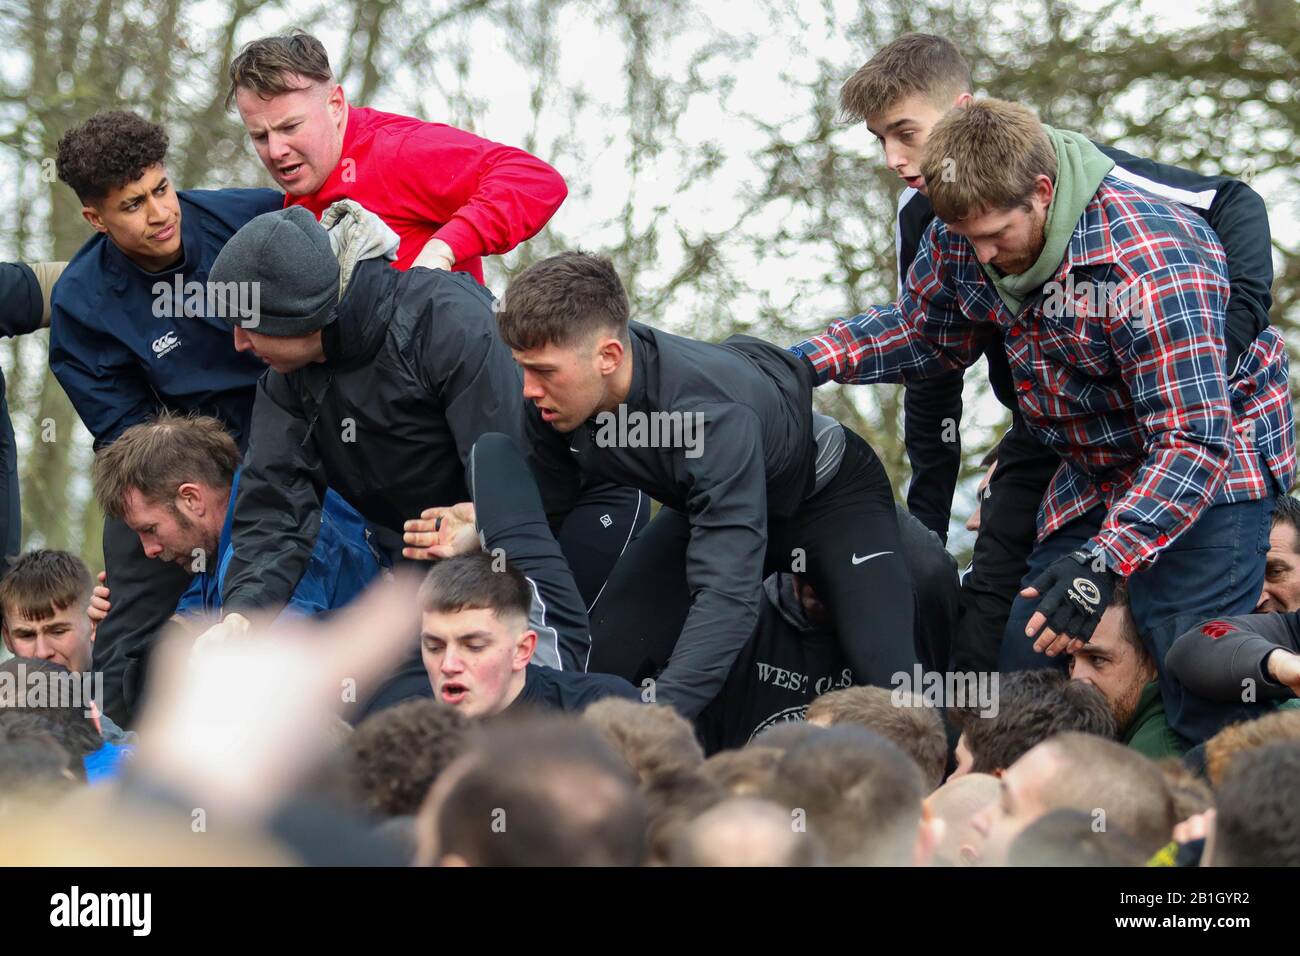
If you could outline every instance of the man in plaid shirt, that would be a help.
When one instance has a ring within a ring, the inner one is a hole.
[[[1276,329],[1265,329],[1231,371],[1225,368],[1226,265],[1221,245],[1204,221],[1106,174],[1112,163],[1082,137],[1044,127],[1024,106],[986,99],[949,114],[932,130],[922,167],[937,217],[922,242],[898,302],[840,322],[792,349],[808,361],[817,383],[896,382],[930,377],[975,363],[986,329],[1001,328],[1021,410],[1031,431],[1064,459],[1042,504],[1029,570],[1009,620],[999,665],[1003,671],[1060,663],[1090,637],[1120,578],[1128,578],[1132,609],[1140,633],[1159,664],[1162,695],[1173,728],[1193,744],[1213,734],[1225,722],[1255,715],[1254,704],[1214,704],[1189,696],[1164,669],[1164,654],[1178,634],[1208,617],[1250,613],[1262,587],[1273,495],[1290,487],[1296,463],[1285,346]]]

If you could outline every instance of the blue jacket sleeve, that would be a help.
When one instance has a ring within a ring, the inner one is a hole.
[[[29,266],[23,263],[0,263],[0,336],[11,337],[29,333],[39,329],[43,311],[43,298],[38,280]]]
[[[160,403],[129,350],[116,340],[90,330],[64,305],[56,285],[52,307],[49,365],[83,422],[94,438],[95,451],[99,451],[127,428],[144,420],[157,411]]]

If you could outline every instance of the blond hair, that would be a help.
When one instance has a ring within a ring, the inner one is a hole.
[[[1257,749],[1270,744],[1300,740],[1300,711],[1290,710],[1279,710],[1261,717],[1232,724],[1224,728],[1205,743],[1206,774],[1212,786],[1217,789],[1223,782],[1233,759],[1245,752]]]
[[[1045,175],[1055,183],[1057,170],[1056,155],[1046,131],[1033,112],[1021,104],[988,98],[973,101],[964,108],[950,111],[935,125],[928,138],[920,168],[928,187],[928,196],[937,216],[946,222],[953,222],[989,211],[1028,207],[1039,175]]]

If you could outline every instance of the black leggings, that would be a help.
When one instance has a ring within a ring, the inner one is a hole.
[[[517,446],[505,434],[489,433],[481,436],[470,451],[468,479],[482,541],[489,551],[501,550],[509,561],[532,582],[535,589],[534,611],[530,620],[538,632],[538,648],[534,658],[538,663],[564,670],[586,670],[590,646],[587,606],[559,542],[552,535],[537,487]],[[622,495],[612,503],[621,504]],[[600,565],[593,560],[587,567]]]
[[[604,482],[587,481],[583,483],[578,500],[564,521],[557,538],[575,583],[588,611],[597,603],[611,571],[635,535],[644,529],[650,518],[650,499],[639,490]],[[508,473],[531,477],[528,470]]]
[[[988,487],[988,497],[981,505],[980,529],[975,542],[971,569],[962,582],[960,620],[951,651],[951,670],[960,672],[997,670],[1003,635],[1013,602],[1018,595],[1036,539],[1038,510],[1051,480],[1060,465],[1062,459],[1031,435],[1018,413],[999,445],[997,463]]]
[[[888,687],[895,672],[909,673],[918,659],[913,636],[914,597],[901,542],[896,507],[888,477],[874,452],[860,437],[846,429],[846,449],[838,473],[823,490],[803,503],[792,517],[770,517],[765,575],[779,570],[805,575],[826,608],[857,683]],[[591,616],[592,646],[590,670],[618,674],[636,683],[661,671],[671,655],[691,604],[685,573],[686,548],[691,531],[686,516],[664,507],[646,529],[636,537],[611,575],[604,595]]]

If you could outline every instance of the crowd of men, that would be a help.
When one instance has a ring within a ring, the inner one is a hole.
[[[483,285],[482,259],[528,241],[567,195],[561,174],[523,151],[457,129],[349,104],[319,41],[303,33],[259,39],[230,66],[230,102],[278,189],[177,190],[164,128],[127,109],[97,112],[58,142],[57,171],[95,233],[69,262],[0,268],[10,335],[50,325],[49,364],[94,439],[93,491],[104,514],[104,573],[68,553],[40,549],[12,557],[0,582],[0,855],[19,861],[430,865],[1275,865],[1300,863],[1300,502],[1287,495],[1296,474],[1295,430],[1283,336],[1269,322],[1272,262],[1267,210],[1248,185],[1136,157],[1041,123],[1026,106],[973,95],[969,66],[949,39],[908,33],[877,51],[840,93],[846,119],[863,123],[905,185],[898,205],[898,296],[789,347],[738,334],[718,344],[666,333],[660,315],[635,315],[611,260],[574,249],[533,262],[495,296]],[[964,372],[984,359],[1013,423],[984,461],[971,566],[961,573],[945,547],[961,460],[959,425]],[[859,434],[814,409],[813,390],[826,383],[905,382],[905,440],[913,475],[905,509],[875,451]],[[14,444],[6,410],[2,540],[20,540]],[[84,702],[34,690],[85,685]]]

